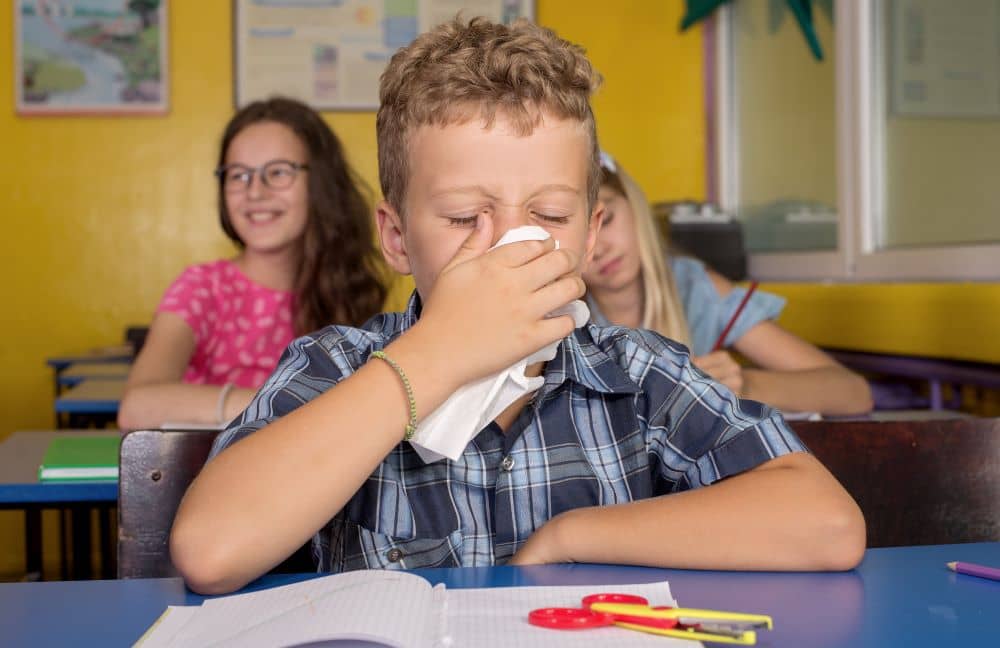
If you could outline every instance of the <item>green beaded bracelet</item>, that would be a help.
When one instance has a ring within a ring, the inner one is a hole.
[[[370,356],[384,361],[390,365],[399,376],[404,386],[409,406],[409,419],[405,427],[404,440],[409,441],[413,436],[416,430],[417,424],[416,404],[411,384],[403,369],[393,360],[386,355],[383,351],[378,350],[372,352]]]

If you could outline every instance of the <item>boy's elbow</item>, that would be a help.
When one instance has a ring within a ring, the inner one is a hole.
[[[175,524],[170,535],[170,555],[174,566],[183,578],[187,586],[193,591],[203,595],[214,595],[231,593],[247,583],[236,574],[225,543],[219,542],[204,543],[203,537],[194,537],[191,529],[183,524]]]
[[[850,500],[825,516],[820,525],[818,541],[814,545],[818,550],[815,559],[818,563],[817,568],[826,571],[846,571],[857,567],[862,561],[866,547],[866,524],[862,513],[854,501]]]

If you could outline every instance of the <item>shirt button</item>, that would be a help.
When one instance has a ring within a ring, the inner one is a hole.
[[[401,560],[403,556],[403,552],[397,548],[393,548],[386,553],[386,557],[390,563],[396,563]]]
[[[502,460],[500,465],[503,471],[509,472],[512,470],[515,464],[515,461],[512,455],[506,455]]]

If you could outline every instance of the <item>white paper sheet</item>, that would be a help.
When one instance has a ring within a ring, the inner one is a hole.
[[[453,646],[474,646],[478,648],[534,647],[555,648],[603,647],[610,648],[638,647],[681,648],[694,648],[702,644],[693,641],[631,631],[615,627],[574,630],[556,630],[529,625],[527,618],[531,610],[549,607],[580,607],[583,597],[597,593],[624,593],[643,596],[653,605],[678,606],[672,596],[668,583],[617,585],[522,587],[478,589],[447,589],[446,629]]]
[[[251,593],[213,599],[200,606],[170,607],[139,644],[142,648],[255,647],[323,645],[372,645],[417,648],[473,646],[484,648],[516,646],[526,648],[576,648],[582,645],[612,648],[634,647],[692,648],[699,643],[613,627],[578,630],[556,630],[531,626],[527,620],[530,610],[548,607],[579,607],[586,595],[610,592],[640,595],[654,605],[677,606],[667,582],[624,585],[554,586],[476,589],[446,589],[442,584],[432,588],[427,581],[410,573],[360,570]]]

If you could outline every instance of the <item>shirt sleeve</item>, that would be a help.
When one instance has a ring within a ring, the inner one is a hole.
[[[338,332],[341,328],[361,334],[359,330],[342,327],[331,327],[319,333],[294,340],[283,353],[275,370],[257,393],[241,416],[216,437],[209,455],[209,460],[228,447],[317,397],[353,373],[368,355],[365,351],[371,342],[361,338],[352,342]]]
[[[211,291],[211,281],[208,273],[203,266],[190,266],[166,289],[156,312],[170,312],[182,318],[194,332],[196,346],[201,344],[210,337],[210,323],[207,314],[215,310],[215,306]]]
[[[719,295],[703,264],[699,261],[688,257],[673,257],[670,262],[692,337],[692,351],[696,356],[708,353],[731,319],[746,294],[746,288],[737,286],[724,297]],[[757,289],[751,297],[725,339],[724,346],[731,346],[757,324],[776,319],[782,311],[786,303],[784,298]]]
[[[690,357],[680,345],[672,344],[654,333],[643,331],[632,361],[634,367],[642,367],[637,377],[643,391],[638,409],[640,417],[646,420],[646,446],[653,459],[654,491],[660,494],[701,487],[752,469],[778,456],[808,450],[778,411],[757,401],[737,398],[728,388],[708,377],[690,362]]]

